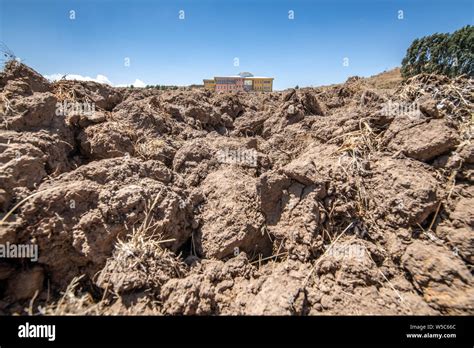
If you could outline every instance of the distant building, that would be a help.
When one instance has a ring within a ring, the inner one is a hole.
[[[243,78],[239,76],[225,76],[223,77],[214,77],[215,85],[215,91],[219,92],[220,91],[243,91],[244,89],[244,78]]]
[[[273,87],[273,78],[263,77],[251,77],[252,85],[253,85],[252,90],[259,91],[267,92],[271,92]]]
[[[210,90],[215,90],[215,83],[214,79],[205,79],[203,80],[204,84],[204,88]]]
[[[254,76],[250,73],[246,72],[243,72],[238,75],[214,77],[214,79],[204,79],[204,85],[205,89],[219,92],[220,91],[254,91],[271,92],[273,89],[273,78],[267,77]]]

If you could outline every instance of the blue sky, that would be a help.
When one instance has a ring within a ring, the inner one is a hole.
[[[138,79],[147,84],[171,84],[184,85],[202,82],[203,78],[249,71],[257,75],[271,76],[275,78],[274,87],[281,90],[288,87],[318,85],[341,82],[351,75],[369,76],[399,65],[407,48],[414,38],[438,32],[451,32],[467,24],[473,24],[474,1],[468,0],[191,0],[0,0],[0,40],[26,63],[44,75],[63,74],[75,74],[94,77],[103,75],[114,84],[129,84]],[[75,20],[70,19],[70,10],[75,11]],[[349,67],[343,65],[343,58],[348,58]],[[294,11],[294,19],[288,19],[290,10]],[[179,19],[180,10],[184,11],[185,19]],[[239,66],[234,66],[234,58],[239,58]],[[398,19],[399,10],[403,11],[403,19]],[[130,66],[125,66],[126,57],[130,59]]]

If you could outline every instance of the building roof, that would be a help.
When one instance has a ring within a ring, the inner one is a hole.
[[[214,79],[219,78],[234,78],[251,79],[275,79],[271,77],[259,76],[244,77],[237,75],[230,75],[228,76],[215,76]]]
[[[240,72],[238,75],[242,77],[253,77],[253,74],[249,72]]]

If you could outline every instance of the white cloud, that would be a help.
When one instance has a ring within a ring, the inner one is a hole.
[[[51,81],[55,81],[61,79],[63,75],[59,74],[53,74],[49,75],[44,75],[45,78]]]
[[[114,85],[111,82],[106,76],[98,74],[96,78],[96,82],[103,83],[111,85]]]
[[[99,74],[94,78],[88,76],[84,76],[76,74],[66,74],[65,79],[69,80],[88,81],[92,81],[113,86],[113,83],[104,75]],[[64,75],[62,74],[53,74],[51,75],[44,75],[45,78],[52,81],[60,80]]]
[[[147,85],[144,82],[138,79],[137,78],[133,84],[134,87],[144,87]]]
[[[109,80],[107,76],[99,74],[94,78],[88,76],[84,76],[76,74],[69,74],[65,75],[57,73],[56,74],[44,75],[45,78],[51,81],[56,81],[61,79],[65,76],[65,79],[69,80],[88,81],[93,81],[98,83],[107,84],[111,86],[120,87],[126,87],[132,85],[135,87],[144,87],[147,85],[139,79],[135,79],[135,81],[131,84],[119,84],[115,85]]]

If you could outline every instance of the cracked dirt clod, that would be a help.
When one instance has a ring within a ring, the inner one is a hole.
[[[402,264],[412,276],[416,287],[422,292],[424,297],[427,302],[432,303],[441,310],[451,314],[462,313],[465,311],[472,311],[474,308],[474,290],[472,287],[472,275],[460,259],[450,251],[442,247],[430,245],[420,241],[416,241],[408,247],[406,252],[402,259]]]
[[[38,244],[38,263],[16,259],[0,260],[0,314],[27,314],[33,296],[32,311],[49,314],[283,315],[358,314],[406,315],[473,314],[473,210],[474,153],[471,139],[474,83],[469,77],[450,78],[420,75],[402,82],[397,69],[368,78],[353,77],[340,85],[265,93],[213,93],[199,89],[168,91],[133,88],[116,88],[91,82],[61,81],[52,84],[23,64],[9,61],[0,76],[0,243]],[[95,103],[95,114],[57,115],[57,103]],[[387,102],[420,103],[420,115],[386,113]]]
[[[409,157],[425,162],[429,161],[439,156],[447,153],[456,148],[458,144],[459,135],[456,130],[448,126],[446,120],[441,119],[437,120],[430,120],[430,122],[405,126],[404,122],[400,125],[396,124],[398,120],[392,123],[387,132],[387,134],[395,133],[390,140],[388,145],[389,149],[395,152],[399,151],[405,154]]]

